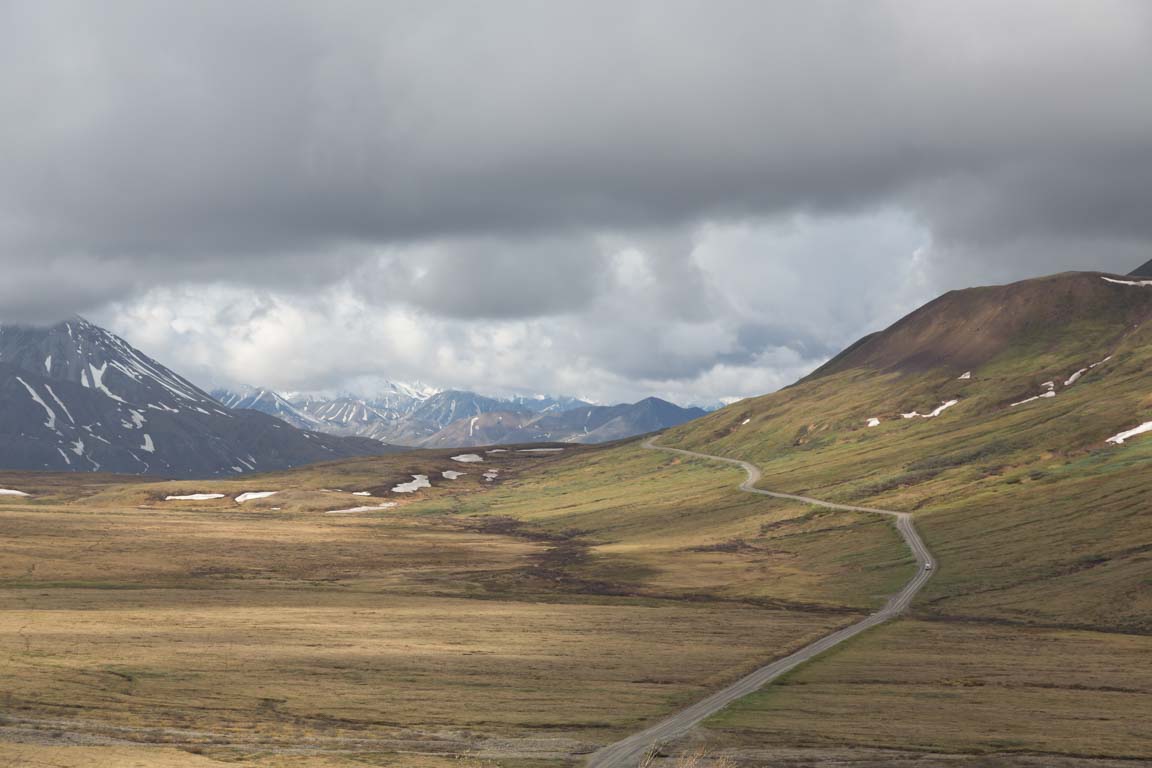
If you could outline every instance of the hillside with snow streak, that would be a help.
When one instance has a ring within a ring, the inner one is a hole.
[[[224,476],[278,469],[329,459],[378,454],[391,449],[377,441],[343,438],[300,430],[279,419],[256,411],[230,409],[184,378],[115,335],[77,316],[49,328],[0,325],[0,469],[96,471],[177,477]]]

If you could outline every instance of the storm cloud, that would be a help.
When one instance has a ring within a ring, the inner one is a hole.
[[[238,307],[260,307],[283,323],[299,312],[310,328],[279,354],[328,359],[327,365],[251,370],[270,344],[245,347],[249,372],[205,359],[187,362],[219,377],[262,376],[270,386],[334,386],[361,376],[421,377],[447,386],[550,388],[621,398],[652,390],[703,400],[783,384],[839,347],[944,289],[1070,269],[1129,270],[1152,255],[1152,89],[1152,7],[1140,0],[805,2],[628,2],[624,3],[214,2],[11,0],[0,5],[0,319],[44,321],[88,311],[179,366],[202,341],[240,344],[256,323]],[[326,335],[351,334],[362,349],[356,366],[314,351]],[[436,353],[381,342],[400,327]],[[504,340],[491,348],[471,333]]]

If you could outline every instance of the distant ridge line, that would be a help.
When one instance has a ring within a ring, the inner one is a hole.
[[[1137,277],[1143,277],[1152,278],[1152,259],[1151,259],[1142,265],[1129,273],[1128,276]]]

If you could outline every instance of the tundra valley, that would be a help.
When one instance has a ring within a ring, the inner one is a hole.
[[[484,2],[389,0],[0,0],[0,768],[1152,768],[1152,3],[1147,0],[488,0]]]

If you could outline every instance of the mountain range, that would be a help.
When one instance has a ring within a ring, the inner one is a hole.
[[[211,394],[222,403],[234,408],[249,408],[281,418],[299,428],[322,431],[333,435],[366,437],[398,445],[435,448],[538,442],[597,443],[620,439],[685,423],[706,413],[702,408],[684,408],[655,397],[634,403],[609,406],[594,405],[571,397],[536,396],[499,399],[459,390],[438,391],[392,383],[384,396],[361,398],[349,395],[326,398],[313,395],[281,395],[267,389],[216,390]]]
[[[224,476],[283,469],[319,461],[378,454],[419,446],[462,447],[503,442],[569,441],[599,442],[678,425],[705,412],[652,399],[631,405],[603,407],[568,398],[489,398],[473,393],[394,384],[371,400],[350,397],[283,396],[269,389],[206,392],[119,337],[77,316],[51,327],[0,326],[0,468],[19,470],[90,471],[182,477]]]
[[[0,325],[0,468],[30,470],[97,471],[182,477],[231,475],[280,469],[318,461],[384,453],[395,449],[378,441],[306,431],[258,410],[229,408],[167,367],[132,347],[126,341],[79,317],[45,328]]]

